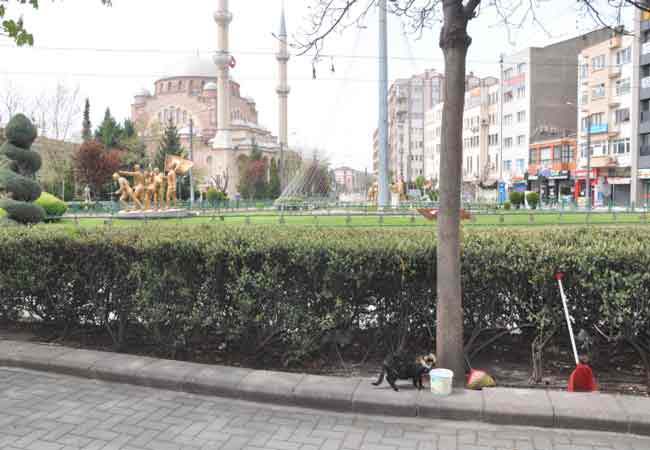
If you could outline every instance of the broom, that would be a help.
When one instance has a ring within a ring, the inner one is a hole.
[[[580,362],[577,351],[567,304],[567,300],[564,291],[562,283],[563,273],[557,272],[556,277],[558,282],[565,315],[569,331],[576,367],[569,377],[568,388],[568,392],[592,392],[598,389],[594,378],[592,369],[588,364],[584,364]]]

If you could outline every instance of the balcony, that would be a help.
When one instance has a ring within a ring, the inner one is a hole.
[[[650,98],[650,76],[646,76],[641,79],[641,83],[640,98],[641,100],[648,99]]]
[[[631,155],[632,154],[628,153],[626,154],[622,154],[616,155],[616,160],[618,167],[630,167],[631,165]]]
[[[640,112],[640,116],[639,133],[642,134],[646,134],[650,133],[650,111],[642,111]]]
[[[622,38],[620,35],[616,35],[616,36],[611,37],[609,41],[609,48],[612,49],[618,48],[620,47],[622,42]]]
[[[622,70],[620,65],[614,65],[610,67],[609,72],[609,78],[612,79],[617,78],[621,76]]]

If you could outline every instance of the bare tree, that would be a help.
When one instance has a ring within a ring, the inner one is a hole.
[[[481,8],[493,7],[507,29],[521,26],[526,20],[538,23],[536,15],[537,8],[549,8],[552,4],[535,0],[390,0],[390,12],[402,17],[406,28],[415,33],[441,22],[439,45],[444,55],[445,67],[444,106],[443,110],[440,165],[440,210],[438,216],[437,275],[437,311],[436,344],[439,364],[459,374],[464,374],[463,333],[463,316],[461,282],[460,239],[460,211],[462,172],[462,131],[466,70],[466,55],[472,41],[468,33],[468,23],[481,15]],[[378,4],[380,0],[311,0],[308,4],[309,12],[306,27],[296,37],[293,46],[302,55],[312,52],[315,63],[321,55],[326,38],[351,26],[362,26],[367,14]],[[619,13],[626,5],[650,11],[648,0],[579,0],[576,5],[602,25],[607,25],[606,12]],[[455,379],[460,385],[465,377],[456,375]]]
[[[14,115],[20,112],[24,112],[26,104],[26,100],[19,87],[14,84],[11,80],[5,80],[3,84],[2,89],[0,92],[0,124],[8,122]]]
[[[46,92],[34,100],[34,104],[33,113],[35,117],[42,135],[46,136],[52,139],[64,141],[68,139],[74,126],[80,121],[83,100],[80,94],[80,89],[78,85],[74,87],[70,87],[59,81],[54,90],[50,92]]]

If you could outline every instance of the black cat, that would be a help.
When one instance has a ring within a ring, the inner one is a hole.
[[[402,354],[394,354],[389,356],[384,360],[381,373],[378,380],[372,384],[376,386],[380,385],[383,381],[385,376],[389,384],[396,391],[400,391],[394,383],[399,379],[412,379],[415,389],[423,389],[422,376],[428,374],[431,369],[436,366],[436,356],[432,353],[427,355],[421,356],[414,358],[410,355]]]

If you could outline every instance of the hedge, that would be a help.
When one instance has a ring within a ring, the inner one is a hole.
[[[101,327],[120,351],[148,344],[173,357],[209,348],[241,353],[263,365],[268,358],[295,366],[318,354],[357,346],[360,352],[387,352],[404,342],[413,349],[433,346],[435,335],[435,235],[432,229],[363,230],[211,225],[148,225],[144,233],[142,227],[68,231],[47,227],[0,229],[0,319],[14,321],[26,313],[65,334],[81,328]],[[566,328],[554,273],[559,267],[566,272],[565,284],[577,330],[593,331],[633,346],[648,367],[650,316],[650,244],[646,228],[595,228],[465,231],[462,251],[466,349],[470,360],[489,343],[502,336],[524,329],[533,337],[534,379],[541,378],[543,346],[555,335],[565,341]]]
[[[39,198],[35,202],[35,204],[41,206],[44,210],[48,218],[60,218],[67,211],[68,207],[65,202],[53,195],[46,192],[42,192]]]

